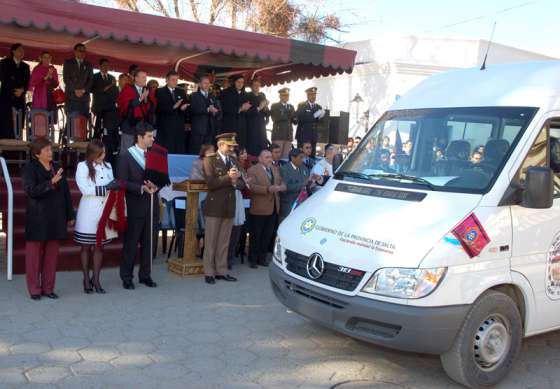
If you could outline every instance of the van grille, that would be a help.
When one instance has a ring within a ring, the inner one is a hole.
[[[319,278],[312,281],[347,291],[352,291],[356,289],[365,274],[365,271],[343,267],[328,262],[324,262],[325,267],[323,275]],[[307,267],[308,257],[286,249],[286,258],[287,270],[293,273],[306,278],[312,280],[307,273]]]

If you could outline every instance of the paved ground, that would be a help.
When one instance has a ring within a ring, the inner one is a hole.
[[[167,272],[162,263],[154,267],[154,278],[161,286],[154,290],[139,286],[135,291],[124,291],[120,286],[116,269],[107,269],[103,275],[108,295],[86,295],[81,292],[81,276],[77,273],[59,273],[57,287],[61,300],[32,301],[27,297],[23,276],[18,276],[11,282],[0,279],[0,388],[298,388],[456,388],[441,369],[438,358],[396,352],[362,343],[314,325],[295,314],[287,312],[275,299],[270,289],[266,269],[252,270],[243,267],[233,272],[241,281],[235,284],[219,283],[215,286],[206,286],[201,279],[181,279]],[[522,355],[513,372],[499,388],[557,388],[560,377],[560,332],[534,338],[524,343]]]

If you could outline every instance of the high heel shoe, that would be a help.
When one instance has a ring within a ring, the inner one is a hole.
[[[95,291],[95,293],[100,294],[106,294],[106,291],[102,288],[100,284],[96,285],[93,280],[93,277],[91,280],[91,286],[92,284]]]
[[[91,286],[91,282],[89,288],[86,287],[86,285],[85,278],[83,282],[84,288],[84,293],[87,294],[92,294],[93,292],[93,288]]]

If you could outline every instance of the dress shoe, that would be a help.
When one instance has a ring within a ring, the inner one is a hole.
[[[252,269],[256,269],[258,268],[257,264],[253,263],[252,263],[248,266]]]
[[[52,292],[50,293],[43,293],[43,297],[44,296],[50,299],[58,299],[59,297],[56,293]]]
[[[153,288],[157,287],[157,283],[156,283],[150,278],[146,278],[148,279],[139,280],[140,283],[143,284],[148,287]]]
[[[37,294],[33,294],[35,295],[31,295],[30,298],[33,300],[39,300],[41,299],[41,295]]]
[[[128,290],[132,290],[135,289],[134,283],[131,281],[123,281],[123,288]]]
[[[211,276],[205,276],[205,282],[208,284],[215,284],[215,278]]]
[[[218,275],[214,277],[216,278],[214,279],[218,280],[222,280],[232,282],[234,282],[238,280],[236,278],[229,275]]]

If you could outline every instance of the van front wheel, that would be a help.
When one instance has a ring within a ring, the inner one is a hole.
[[[471,309],[458,333],[452,348],[440,356],[443,367],[451,379],[470,388],[481,388],[490,387],[501,381],[509,371],[520,349],[522,337],[522,319],[518,308],[514,301],[506,294],[495,291],[488,291],[479,297]]]

